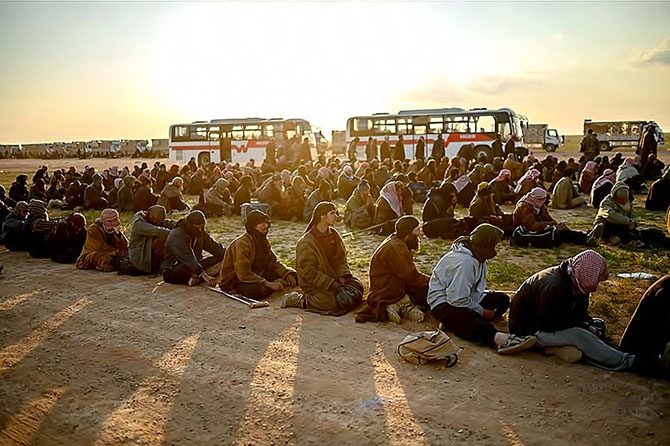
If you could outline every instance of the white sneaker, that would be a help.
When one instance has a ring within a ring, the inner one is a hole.
[[[502,355],[515,353],[526,350],[534,346],[537,340],[535,336],[519,336],[510,334],[508,338],[497,348],[497,352]]]
[[[300,308],[304,308],[304,303],[302,294],[295,291],[284,294],[282,298],[281,303],[281,308],[294,307]]]
[[[391,304],[386,307],[386,314],[388,319],[392,322],[399,324],[401,323],[401,318],[400,309],[398,305],[399,304]]]
[[[404,318],[414,322],[423,322],[425,316],[424,312],[414,305],[409,305],[411,306],[406,306],[401,309],[401,316]]]

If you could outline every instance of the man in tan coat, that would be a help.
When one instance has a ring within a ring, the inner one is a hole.
[[[339,218],[339,213],[335,205],[331,202],[324,201],[317,204],[305,232],[298,242],[296,248],[296,268],[299,282],[304,294],[290,293],[283,297],[281,307],[296,307],[327,315],[340,316],[356,308],[361,302],[364,289],[362,284],[357,278],[353,276],[347,262],[345,246],[340,235],[333,227]]]
[[[419,251],[420,223],[414,216],[403,216],[395,222],[395,232],[384,240],[372,255],[369,272],[370,280],[370,290],[363,308],[356,316],[356,322],[391,320],[396,323],[400,323],[403,317],[418,322],[423,321],[424,315],[419,306],[426,306],[426,299],[430,277],[418,271],[414,263],[412,252]]]
[[[267,235],[271,222],[270,216],[256,209],[248,213],[245,226],[247,232],[233,240],[224,255],[221,270],[221,281],[220,286],[222,290],[233,293],[239,293],[254,299],[265,299],[273,293],[283,291],[286,286],[292,287],[297,285],[298,279],[295,271],[279,262],[267,239]]]
[[[121,231],[121,223],[118,212],[113,209],[104,209],[98,218],[88,227],[86,240],[84,246],[80,255],[76,262],[76,268],[85,270],[88,269],[97,269],[107,272],[118,270],[121,258],[128,256],[128,240]]]

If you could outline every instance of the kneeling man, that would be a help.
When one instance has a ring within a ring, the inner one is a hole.
[[[332,202],[324,201],[318,203],[312,213],[311,219],[304,234],[299,240],[296,247],[296,267],[299,284],[305,294],[289,293],[283,297],[281,307],[297,307],[327,315],[340,316],[354,309],[360,305],[364,289],[362,283],[351,273],[346,257],[346,251],[342,238],[333,227],[339,217],[339,212]]]

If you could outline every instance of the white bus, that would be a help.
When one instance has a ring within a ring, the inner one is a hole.
[[[278,151],[282,147],[287,148],[294,137],[301,143],[306,137],[309,142],[311,154],[315,152],[315,139],[309,122],[303,119],[259,118],[245,118],[241,119],[220,119],[208,121],[198,121],[187,124],[177,124],[170,126],[168,146],[170,160],[180,162],[187,162],[194,157],[199,166],[206,165],[212,162],[219,163],[225,159],[232,162],[246,163],[253,158],[259,165],[265,158],[267,145],[273,138]],[[291,162],[293,154],[285,153]]]
[[[387,137],[392,151],[399,135],[403,135],[406,159],[415,159],[416,144],[423,135],[425,141],[425,158],[430,156],[433,143],[439,134],[443,135],[445,155],[450,158],[457,156],[469,159],[477,159],[483,154],[491,161],[491,146],[497,134],[501,135],[504,144],[512,133],[516,135],[516,147],[523,147],[523,129],[528,119],[508,108],[492,110],[477,108],[469,110],[458,108],[445,108],[401,111],[396,114],[380,113],[367,116],[358,116],[348,119],[346,131],[347,148],[357,136],[356,155],[358,159],[366,159],[365,149],[370,137],[376,140],[378,148]]]

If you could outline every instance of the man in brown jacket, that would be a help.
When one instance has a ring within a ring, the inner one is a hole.
[[[84,270],[91,269],[98,269],[105,272],[118,271],[121,258],[128,256],[128,240],[121,231],[121,223],[118,212],[113,209],[104,209],[97,220],[88,227],[86,240],[84,246],[80,255],[76,262],[76,268]]]
[[[403,216],[395,222],[395,232],[384,240],[372,255],[370,266],[370,290],[363,308],[356,316],[357,322],[390,320],[400,324],[402,317],[419,322],[423,321],[424,314],[418,306],[426,306],[426,299],[428,288],[429,276],[419,272],[415,266],[412,253],[419,251],[420,223],[414,216]]]
[[[362,284],[357,278],[353,276],[347,262],[345,246],[340,235],[333,227],[339,218],[339,213],[333,202],[324,201],[317,204],[304,234],[297,242],[296,251],[296,268],[299,282],[304,294],[290,293],[283,297],[281,307],[296,307],[327,315],[340,316],[354,309],[360,305],[364,289]]]
[[[292,287],[297,285],[298,279],[295,271],[279,262],[268,241],[267,236],[271,221],[268,215],[258,210],[253,210],[248,213],[245,225],[246,233],[233,240],[224,255],[221,270],[221,290],[233,293],[237,292],[254,299],[265,299],[273,293],[283,291],[286,286]]]

